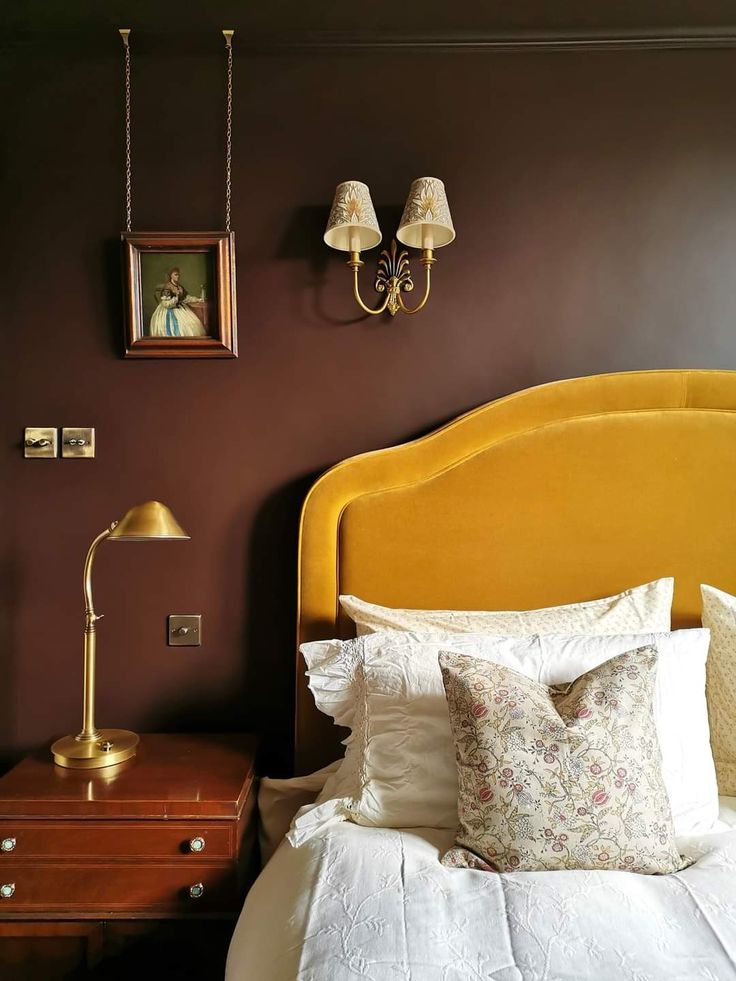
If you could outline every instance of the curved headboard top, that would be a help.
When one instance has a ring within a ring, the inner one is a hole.
[[[555,382],[510,395],[466,413],[435,432],[409,443],[352,457],[329,470],[313,485],[303,508],[300,535],[297,643],[350,634],[350,623],[340,618],[338,596],[346,592],[386,606],[434,609],[528,609],[598,598],[662,576],[676,576],[673,626],[699,624],[701,581],[736,593],[736,371],[666,370],[601,375]],[[297,654],[296,759],[300,772],[338,757],[338,732],[315,707]]]

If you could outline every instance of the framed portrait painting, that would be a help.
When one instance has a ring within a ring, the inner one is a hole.
[[[234,239],[233,232],[146,232],[122,234],[125,293],[126,338],[125,358],[237,358]]]

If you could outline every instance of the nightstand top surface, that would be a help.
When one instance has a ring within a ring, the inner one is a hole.
[[[27,757],[0,779],[0,818],[59,818],[180,820],[186,818],[237,819],[252,787],[258,737],[250,735],[149,734],[142,736],[136,757],[116,766],[91,770],[68,769],[54,765],[48,747]]]

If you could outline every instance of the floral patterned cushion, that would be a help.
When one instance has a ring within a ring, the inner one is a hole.
[[[647,646],[616,656],[567,685],[551,688],[499,664],[445,651],[439,656],[455,744],[459,783],[457,844],[441,858],[444,865],[504,872],[555,869],[611,869],[648,873],[669,873],[685,867],[675,847],[670,805],[661,774],[660,751],[652,709],[657,660],[656,648]]]
[[[720,793],[727,796],[736,796],[736,597],[716,588],[703,584],[701,588],[703,605],[702,618],[704,627],[710,628],[711,636],[710,648],[707,661],[707,696],[711,739]]]

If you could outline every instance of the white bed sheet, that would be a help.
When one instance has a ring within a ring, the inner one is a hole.
[[[451,832],[432,830],[393,831],[338,823],[297,849],[283,842],[249,893],[231,944],[225,981],[461,981],[487,979],[498,981],[729,981],[736,978],[736,799],[721,799],[722,832],[681,842],[681,848],[699,859],[682,873],[662,877],[613,872],[561,872],[498,874],[444,868],[438,857],[451,840]]]

